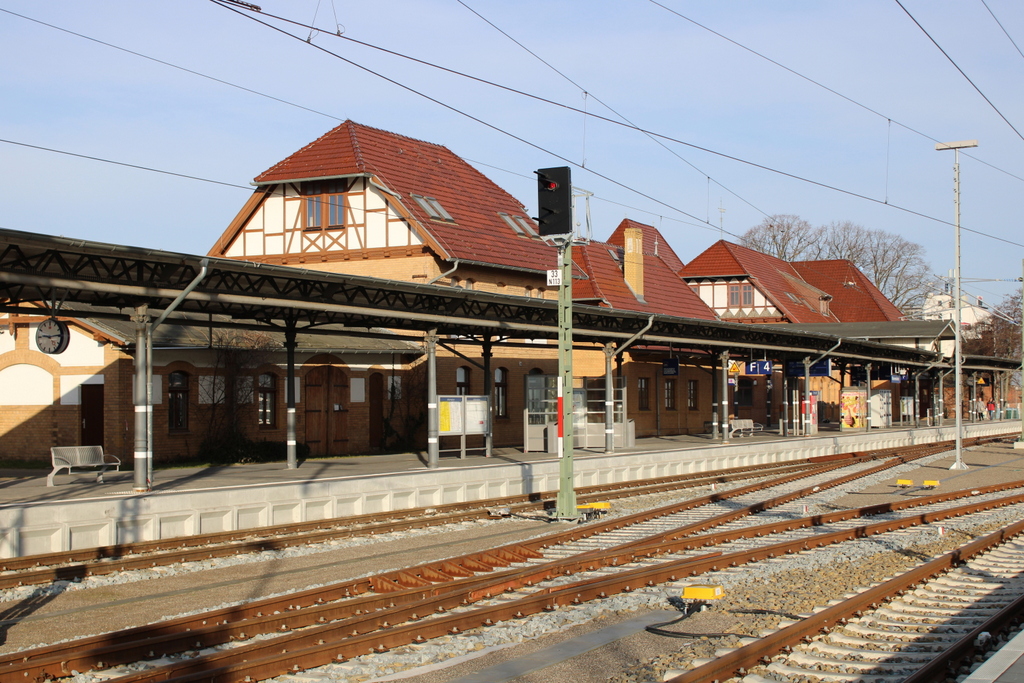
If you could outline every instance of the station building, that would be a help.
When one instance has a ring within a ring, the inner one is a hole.
[[[541,299],[557,299],[557,290],[546,285],[546,271],[555,267],[556,250],[538,237],[536,225],[521,203],[446,147],[347,121],[255,177],[253,193],[208,252],[215,257]],[[655,227],[626,219],[606,239],[573,247],[573,301],[621,310],[705,320],[775,325],[889,323],[901,314],[849,261],[786,262],[722,240],[685,265]],[[113,454],[131,451],[133,333],[129,326],[101,320],[70,320],[72,340],[64,355],[46,354],[37,345],[38,324],[47,316],[28,309],[8,316],[0,342],[0,457],[47,458],[49,446],[100,443]],[[297,435],[314,456],[422,448],[426,434],[426,395],[422,335],[363,329],[348,335],[300,335],[296,359]],[[199,325],[154,330],[153,447],[156,464],[191,459],[225,420],[248,439],[283,442],[285,364],[280,338],[272,333],[234,334]],[[557,372],[554,344],[511,334],[441,339],[438,357],[438,393],[491,396],[495,445],[547,449],[539,430],[553,415],[543,383]],[[644,344],[629,347],[614,356],[619,438],[706,432],[718,400],[714,356],[692,349]],[[746,375],[740,355],[726,402],[732,415],[778,425],[784,400],[781,371],[767,377]],[[600,346],[577,343],[573,358],[580,412],[589,413],[591,403],[602,403],[607,356]],[[844,369],[837,379],[817,379],[824,415],[836,405]],[[944,333],[932,331],[932,345]]]

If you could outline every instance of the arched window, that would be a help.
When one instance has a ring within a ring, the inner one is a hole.
[[[262,373],[258,379],[258,423],[260,427],[271,428],[276,427],[277,405],[277,376],[271,373]]]
[[[171,372],[168,378],[168,429],[172,432],[183,432],[188,430],[189,392],[189,374],[181,371]]]
[[[500,367],[494,371],[494,415],[498,418],[508,418],[508,381],[509,373],[506,368]]]
[[[470,368],[461,365],[456,372],[456,395],[470,395]]]

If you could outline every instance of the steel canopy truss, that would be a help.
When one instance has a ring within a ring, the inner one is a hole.
[[[13,311],[18,304],[62,299],[80,308],[68,316],[90,317],[87,307],[120,311],[120,319],[129,319],[137,306],[146,305],[151,312],[163,310],[194,280],[206,262],[207,275],[166,321],[194,325],[198,314],[229,326],[250,325],[267,328],[330,329],[340,334],[373,328],[421,332],[436,329],[439,334],[542,338],[557,338],[557,302],[523,297],[215,258],[68,239],[0,229],[0,310]],[[700,349],[762,350],[793,354],[820,355],[836,346],[837,337],[809,332],[792,332],[764,326],[691,319],[580,305],[573,305],[573,328],[577,342],[625,341],[650,324],[640,343],[683,345]],[[934,352],[855,340],[845,340],[829,355],[857,360],[876,360],[928,366],[941,359]]]

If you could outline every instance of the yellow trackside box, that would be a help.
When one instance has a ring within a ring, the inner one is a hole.
[[[724,592],[722,586],[718,585],[691,585],[684,587],[683,591],[682,598],[688,600],[696,600],[705,601],[716,600],[724,597]]]
[[[577,506],[578,509],[601,510],[606,511],[610,509],[610,502],[595,502],[591,503]]]
[[[909,487],[913,486],[913,480],[903,479],[898,479],[896,483],[897,487]]]
[[[935,480],[923,480],[923,486],[930,488],[937,488],[939,485],[939,481]]]

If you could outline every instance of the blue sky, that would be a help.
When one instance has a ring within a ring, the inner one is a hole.
[[[1004,280],[1020,277],[1024,240],[1019,207],[1024,190],[1024,58],[992,17],[1024,49],[1024,5],[1010,0],[900,0],[904,6],[1004,116],[1005,122],[894,0],[792,2],[633,0],[579,2],[462,0],[378,0],[373,3],[303,0],[257,2],[265,12],[321,28],[318,32],[260,17],[300,38],[294,39],[207,0],[91,2],[0,0],[0,139],[0,227],[191,253],[205,253],[245,201],[253,177],[345,119],[445,145],[474,164],[533,210],[536,202],[533,169],[572,163],[574,185],[594,193],[590,204],[594,238],[604,239],[624,216],[658,226],[685,262],[723,236],[731,240],[770,214],[796,214],[816,225],[848,220],[922,243],[934,272],[945,275],[953,266],[953,153],[934,151],[935,141],[978,139],[980,147],[961,156],[963,277]],[[331,35],[340,29],[345,36],[611,119],[625,117],[637,126],[674,140],[657,143],[637,131],[411,62]],[[25,147],[37,146],[217,181],[202,182]],[[995,302],[1018,285],[1008,282],[971,282],[965,288]],[[845,99],[749,52],[735,42],[841,94]],[[469,9],[473,9],[535,54],[512,41]],[[359,67],[323,52],[330,49]]]

